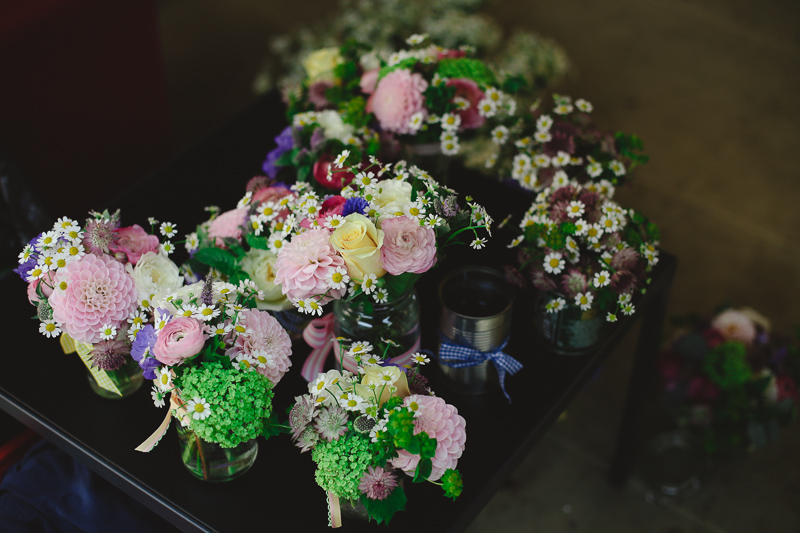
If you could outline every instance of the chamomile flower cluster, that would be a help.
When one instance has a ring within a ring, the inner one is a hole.
[[[613,322],[621,315],[634,314],[633,296],[649,282],[650,271],[658,262],[658,229],[640,214],[623,208],[612,200],[613,190],[603,190],[593,183],[582,184],[576,180],[568,180],[564,184],[552,185],[541,190],[520,223],[521,235],[512,241],[510,247],[520,247],[525,251],[520,269],[527,272],[535,287],[547,295],[546,312],[555,313],[568,307],[577,307],[583,311],[604,312],[607,320]]]
[[[381,364],[386,355],[386,348],[381,355],[375,353],[378,347],[368,342],[338,339],[338,352],[356,359],[358,365],[357,372],[350,372],[342,368],[321,373],[308,384],[308,393],[297,397],[289,415],[289,423],[293,440],[302,452],[310,451],[317,466],[316,481],[323,489],[332,492],[341,498],[359,498],[365,496],[368,513],[375,519],[386,510],[379,504],[395,490],[403,491],[397,480],[404,473],[414,477],[419,462],[429,463],[430,473],[421,477],[433,481],[460,477],[455,469],[466,439],[465,424],[455,408],[434,395],[416,365],[405,368]],[[418,365],[428,362],[428,357],[418,352],[413,358]],[[456,497],[446,488],[446,495]]]

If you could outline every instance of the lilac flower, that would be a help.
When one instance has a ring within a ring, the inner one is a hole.
[[[20,264],[17,268],[13,269],[13,272],[17,273],[22,279],[22,280],[27,282],[28,272],[36,266],[39,256],[36,244],[42,236],[42,232],[28,242],[28,246],[34,251],[26,262]]]
[[[352,213],[357,213],[367,215],[369,208],[369,203],[364,198],[358,197],[353,197],[348,199],[345,203],[343,209],[342,214],[343,218]]]
[[[130,353],[134,360],[138,361],[139,365],[143,370],[143,374],[146,379],[155,379],[155,368],[159,366],[160,362],[150,355],[148,358],[148,353],[151,353],[155,345],[157,338],[155,330],[152,325],[149,324],[140,330],[132,344]]]
[[[294,146],[291,126],[284,129],[279,135],[275,137],[276,148],[269,152],[262,167],[265,173],[272,178],[276,177],[278,170],[276,163],[279,158],[285,153],[291,150]]]

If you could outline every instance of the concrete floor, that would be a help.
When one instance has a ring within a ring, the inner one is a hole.
[[[669,312],[708,311],[722,300],[752,306],[772,318],[775,329],[784,330],[800,322],[800,245],[794,235],[800,226],[800,180],[800,68],[800,4],[787,0],[752,1],[692,0],[605,0],[594,2],[563,0],[556,2],[491,2],[486,11],[507,27],[531,27],[563,44],[577,70],[559,91],[594,103],[597,124],[641,135],[652,161],[638,171],[634,187],[618,194],[623,204],[641,210],[662,227],[662,247],[679,256],[680,264]],[[622,491],[609,488],[604,482],[633,348],[631,343],[620,348],[595,381],[577,398],[564,419],[556,425],[476,521],[470,531],[711,532],[800,532],[800,428],[797,424],[783,433],[780,441],[741,460],[719,466],[707,487],[684,504],[662,505],[645,503],[643,486],[635,479]],[[159,13],[175,130],[179,146],[190,145],[253,100],[251,84],[272,34],[329,16],[335,3],[316,1],[293,7],[256,0],[161,0]]]

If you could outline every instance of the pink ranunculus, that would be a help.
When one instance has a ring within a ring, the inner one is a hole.
[[[46,278],[42,284],[43,279],[36,279],[28,284],[27,291],[28,300],[33,305],[37,305],[39,301],[36,289],[41,283],[41,288],[42,292],[47,299],[53,293],[53,279],[55,272],[50,271],[45,274]]]
[[[316,229],[307,231],[292,238],[292,240],[281,248],[276,263],[275,283],[281,284],[283,293],[291,299],[301,299],[324,294],[328,295],[320,300],[320,305],[324,305],[332,299],[342,298],[346,289],[329,289],[328,280],[334,269],[345,266],[344,259],[334,251],[330,243],[330,231],[323,229]]]
[[[314,165],[313,170],[313,176],[324,188],[335,190],[340,190],[351,183],[356,176],[351,172],[336,168],[331,168],[332,164],[335,159],[334,155],[324,154],[320,158]],[[328,176],[330,169],[331,175]]]
[[[270,186],[256,189],[253,194],[252,201],[255,205],[265,202],[272,202],[277,203],[282,199],[288,196],[296,196],[296,194],[287,188],[280,186]],[[289,215],[289,211],[288,208],[281,210],[276,219],[282,222]]]
[[[386,75],[379,82],[367,105],[367,111],[374,113],[384,130],[405,134],[413,133],[415,131],[411,126],[411,117],[420,111],[426,114],[424,106],[425,98],[423,93],[427,89],[428,84],[421,75],[406,69],[397,69]]]
[[[746,314],[734,309],[728,309],[715,317],[712,321],[711,326],[723,336],[725,340],[732,341],[740,341],[749,346],[753,341],[758,333],[755,325],[751,318]]]
[[[363,93],[368,94],[372,94],[376,87],[379,73],[379,69],[375,69],[367,70],[363,74],[360,81],[360,87]]]
[[[210,223],[208,231],[208,236],[215,239],[215,244],[220,247],[224,246],[223,238],[229,237],[239,240],[242,235],[242,226],[246,223],[247,212],[247,208],[240,208],[225,212],[218,216]]]
[[[320,208],[318,219],[322,225],[330,215],[342,215],[346,201],[346,199],[340,195],[335,195],[324,200]]]
[[[148,252],[158,252],[159,240],[157,236],[148,234],[140,225],[134,224],[133,226],[120,228],[113,230],[117,237],[109,246],[109,250],[113,253],[118,254],[125,254],[128,262],[134,265],[138,262],[142,255]]]
[[[485,122],[485,117],[481,116],[479,110],[479,102],[485,97],[485,93],[481,90],[476,82],[468,79],[457,78],[448,80],[446,86],[456,88],[455,97],[460,97],[466,99],[469,103],[469,107],[458,112],[461,118],[460,130],[474,129],[482,126]]]
[[[175,317],[159,331],[157,340],[153,349],[153,354],[157,360],[164,364],[171,366],[179,364],[184,360],[198,354],[202,349],[207,338],[202,324],[196,319],[189,317]]]
[[[384,220],[381,227],[384,233],[384,240],[381,249],[381,261],[388,274],[397,275],[407,272],[420,274],[427,271],[436,263],[437,255],[435,231],[431,228],[420,226],[419,221],[405,216],[401,216]]]

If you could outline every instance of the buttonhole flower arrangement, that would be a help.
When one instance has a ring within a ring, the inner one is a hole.
[[[602,313],[608,322],[615,322],[623,315],[632,315],[635,311],[635,297],[637,292],[644,292],[650,279],[650,273],[658,261],[658,228],[639,213],[622,207],[612,200],[612,191],[603,189],[592,183],[584,184],[567,178],[563,174],[556,177],[558,182],[540,192],[520,223],[521,234],[510,243],[509,247],[519,247],[518,260],[519,275],[515,276],[518,280],[528,280],[547,299],[546,312],[555,313],[569,306],[579,308],[586,313]]]
[[[761,448],[779,437],[780,427],[797,418],[799,401],[797,384],[800,377],[800,337],[771,335],[769,320],[750,308],[732,308],[723,306],[712,319],[696,315],[675,318],[676,333],[658,359],[657,365],[661,379],[663,404],[681,426],[700,431],[706,451],[713,454],[729,454],[738,450]]]
[[[370,305],[394,300],[409,291],[419,277],[437,264],[440,251],[449,245],[467,244],[476,249],[483,248],[490,234],[492,220],[483,207],[468,197],[466,207],[459,206],[456,192],[440,185],[421,169],[403,163],[383,165],[374,156],[365,166],[349,163],[354,156],[346,150],[336,157],[331,175],[348,172],[354,174],[354,179],[335,194],[321,197],[302,182],[291,186],[296,195],[289,204],[283,243],[278,247],[275,280],[299,310],[314,315],[321,315],[323,306],[332,300],[346,298]]]
[[[175,248],[171,240],[176,234],[175,225],[166,221],[160,225],[151,222],[149,232],[138,225],[121,227],[119,210],[112,214],[107,211],[102,213],[92,212],[83,225],[67,217],[60,217],[51,229],[40,234],[29,242],[19,255],[19,266],[14,270],[28,285],[27,289],[29,302],[36,306],[40,332],[47,337],[57,337],[63,334],[82,345],[91,345],[87,365],[108,372],[119,370],[130,358],[131,342],[129,333],[137,328],[143,314],[139,309],[142,303],[149,305],[149,299],[163,286],[182,283],[180,279],[170,279],[171,266],[178,270],[168,257]],[[69,346],[62,338],[62,345]]]
[[[321,373],[308,386],[310,393],[297,397],[289,415],[292,439],[302,452],[311,451],[312,460],[317,464],[316,481],[329,494],[329,505],[337,507],[339,501],[359,502],[365,506],[370,519],[388,523],[396,512],[405,509],[406,497],[401,478],[408,476],[415,483],[426,481],[442,486],[445,496],[455,499],[460,495],[463,485],[456,463],[464,451],[466,438],[465,421],[454,407],[432,393],[418,367],[430,361],[424,353],[413,354],[415,364],[405,368],[381,365],[386,353],[366,342],[352,342],[339,338],[340,349],[358,362],[358,374],[341,369]]]
[[[152,395],[156,407],[163,407],[169,394],[169,414],[191,430],[202,440],[219,444],[222,448],[231,448],[261,435],[268,437],[281,431],[272,410],[273,387],[278,383],[291,366],[291,342],[287,333],[270,313],[257,309],[257,302],[262,295],[252,280],[242,280],[237,284],[215,280],[209,275],[205,280],[179,289],[158,302],[152,320],[135,332],[131,353],[143,370],[145,378],[154,380]]]
[[[576,180],[582,184],[593,183],[599,188],[612,194],[615,187],[621,186],[629,180],[632,172],[637,166],[648,161],[648,157],[640,152],[644,145],[638,136],[619,132],[612,134],[598,130],[592,123],[593,104],[583,99],[574,100],[568,96],[553,94],[551,107],[546,107],[538,100],[526,111],[505,119],[493,128],[490,135],[491,142],[482,141],[470,147],[471,156],[467,161],[468,166],[480,168],[496,176],[513,178],[523,189],[538,192],[547,187],[561,185],[566,180]]]

